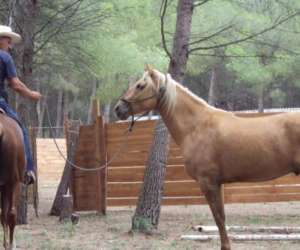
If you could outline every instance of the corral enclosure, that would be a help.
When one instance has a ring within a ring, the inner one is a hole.
[[[103,177],[106,173],[106,170],[87,172],[74,169],[72,190],[73,190],[75,209],[79,211],[99,210],[104,206],[127,206],[136,204],[139,191],[143,182],[143,177],[145,165],[152,140],[155,123],[156,122],[152,120],[136,122],[133,131],[127,137],[126,133],[129,123],[127,122],[103,124],[98,123],[80,128],[80,135],[75,160],[76,164],[90,168],[95,168],[103,163],[103,155],[108,159],[109,165],[107,169],[107,176]],[[272,181],[253,183],[241,183],[227,184],[223,186],[224,203],[244,203],[290,201],[296,201],[300,200],[300,178],[294,175],[289,175]],[[185,205],[206,204],[205,199],[199,188],[198,184],[187,175],[184,168],[183,158],[177,145],[171,140],[164,189],[163,205]],[[98,134],[103,148],[98,148],[96,132],[97,126],[103,127],[102,137]],[[243,116],[257,116],[257,114],[239,114]],[[102,151],[102,156],[97,153],[97,149]],[[96,157],[102,158],[99,162]]]

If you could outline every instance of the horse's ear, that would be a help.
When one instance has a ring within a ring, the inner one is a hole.
[[[151,72],[153,69],[149,64],[145,64],[145,66],[144,70],[147,71]]]
[[[154,69],[148,64],[146,64],[145,67],[145,71],[147,71],[148,72],[150,77],[153,79],[155,78],[155,76]]]

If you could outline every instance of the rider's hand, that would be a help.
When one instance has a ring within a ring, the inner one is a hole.
[[[37,91],[31,91],[31,99],[37,101],[41,99],[42,97],[41,93]]]

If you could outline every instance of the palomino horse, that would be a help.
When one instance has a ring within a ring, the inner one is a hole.
[[[17,210],[16,206],[19,199],[20,185],[23,180],[25,163],[26,163],[24,148],[22,131],[18,124],[12,119],[0,112],[0,180],[1,202],[1,221],[3,228],[4,240],[3,244],[5,249],[13,249],[14,231],[16,223]]]
[[[221,242],[221,250],[231,250],[230,244],[225,225],[225,215],[221,192],[221,184],[246,181],[250,182],[270,180],[287,174],[291,172],[300,174],[300,115],[296,113],[286,113],[262,117],[250,118],[239,117],[233,113],[209,106],[205,101],[195,95],[175,81],[171,77],[147,66],[143,75],[136,83],[130,85],[128,89],[115,106],[115,112],[120,119],[126,119],[131,115],[155,109],[159,111],[164,122],[173,138],[180,148],[184,158],[187,173],[197,181],[207,200],[219,230]]]

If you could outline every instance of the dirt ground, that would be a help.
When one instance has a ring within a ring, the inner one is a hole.
[[[220,245],[218,241],[213,241],[206,243],[202,243],[194,241],[183,240],[179,239],[182,234],[198,234],[190,228],[194,225],[202,224],[207,225],[214,225],[213,219],[207,206],[189,206],[163,207],[161,214],[159,229],[160,234],[153,236],[147,236],[136,234],[132,236],[128,234],[131,224],[131,218],[135,208],[109,208],[106,217],[92,213],[86,214],[80,214],[80,220],[79,224],[74,226],[70,223],[62,224],[58,222],[58,218],[48,216],[56,188],[56,183],[42,183],[40,186],[40,199],[39,218],[35,218],[32,207],[29,208],[29,225],[18,226],[16,232],[16,241],[17,249],[90,249],[117,250],[134,249],[153,250],[160,249],[164,250],[171,249],[201,249],[205,250],[214,249],[219,249]],[[300,202],[235,205],[226,205],[227,225],[247,225],[260,226],[264,225],[281,226],[300,226]],[[300,241],[284,242],[285,241],[261,242],[256,242],[232,243],[232,249],[237,250],[259,250],[263,249],[270,250],[281,250],[300,249]]]

